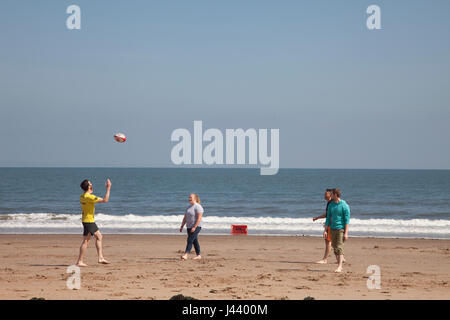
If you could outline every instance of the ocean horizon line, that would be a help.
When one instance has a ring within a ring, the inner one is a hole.
[[[233,165],[225,166],[209,166],[192,165],[188,166],[156,166],[152,167],[142,166],[0,166],[0,169],[196,169],[194,170],[203,169],[221,169],[228,170],[232,169],[247,170],[258,170],[261,168],[256,166],[248,167],[250,166],[245,167]],[[375,170],[381,171],[379,170],[416,171],[450,171],[450,168],[324,168],[302,167],[286,167],[284,168],[280,167],[279,170]]]

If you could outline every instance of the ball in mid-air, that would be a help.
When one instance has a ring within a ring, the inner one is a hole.
[[[122,143],[126,141],[127,139],[127,137],[122,133],[116,133],[114,136],[114,138],[117,142]]]

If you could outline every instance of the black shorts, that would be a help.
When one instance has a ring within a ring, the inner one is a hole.
[[[100,229],[98,227],[96,224],[97,223],[86,223],[84,222],[82,223],[84,228],[83,232],[83,236],[87,236],[89,234],[95,235],[93,234]]]

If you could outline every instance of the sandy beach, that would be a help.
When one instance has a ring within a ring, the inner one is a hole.
[[[167,300],[178,293],[200,299],[241,299],[298,300],[309,296],[318,299],[450,299],[450,240],[355,238],[350,238],[346,243],[346,262],[343,274],[334,274],[336,265],[334,256],[329,258],[329,264],[321,265],[313,263],[322,258],[324,247],[323,239],[316,237],[288,236],[223,236],[199,235],[203,259],[183,261],[179,258],[185,247],[185,233],[181,235],[104,235],[104,255],[111,261],[111,265],[98,265],[94,241],[90,243],[85,261],[90,266],[81,269],[81,288],[77,290],[68,290],[65,280],[72,274],[66,273],[68,266],[75,264],[82,235],[0,235],[0,299],[30,299],[34,298],[57,299],[147,299]],[[369,265],[379,265],[381,272],[381,289],[367,289],[367,280],[370,275],[366,271]]]

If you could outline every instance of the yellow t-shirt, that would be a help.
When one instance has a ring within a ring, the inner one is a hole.
[[[94,219],[95,207],[95,203],[97,203],[98,202],[100,198],[92,194],[86,193],[85,193],[80,196],[80,202],[82,210],[82,222],[88,223],[92,223],[96,221]]]

